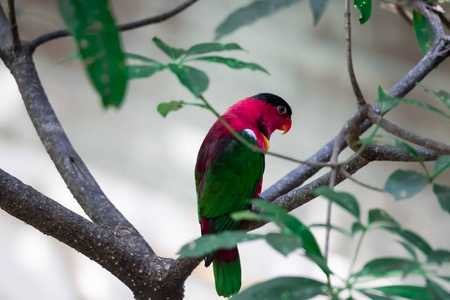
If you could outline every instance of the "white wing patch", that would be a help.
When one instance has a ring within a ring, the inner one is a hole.
[[[257,140],[256,135],[253,130],[249,129],[244,129],[245,132],[251,137],[256,140]]]

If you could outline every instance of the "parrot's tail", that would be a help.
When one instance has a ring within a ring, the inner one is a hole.
[[[213,262],[213,266],[215,281],[215,285],[217,293],[221,296],[228,297],[240,291],[241,283],[241,268],[238,249],[233,247],[233,249],[221,250],[217,251],[217,255]]]

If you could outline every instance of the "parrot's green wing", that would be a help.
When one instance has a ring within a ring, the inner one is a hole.
[[[242,210],[247,208],[249,204],[249,200],[253,198],[262,178],[264,170],[264,154],[259,152],[254,152],[245,145],[231,136],[218,140],[203,147],[217,147],[216,151],[209,152],[217,154],[212,157],[206,159],[210,159],[209,168],[203,172],[196,171],[196,181],[198,196],[198,207],[199,219],[202,217],[210,219],[216,218],[215,231],[219,232],[228,229],[233,229],[235,223],[229,218],[229,214],[236,211]],[[257,145],[256,136],[252,131],[247,129],[237,133],[253,145]],[[200,157],[197,159],[204,159]]]

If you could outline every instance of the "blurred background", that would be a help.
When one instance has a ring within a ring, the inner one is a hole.
[[[181,246],[199,236],[193,171],[197,153],[203,138],[216,118],[209,112],[195,107],[186,107],[163,118],[155,111],[158,103],[173,100],[196,101],[171,73],[164,71],[149,79],[135,80],[129,83],[125,102],[120,109],[104,110],[79,61],[56,63],[76,50],[72,38],[62,38],[38,47],[34,57],[43,86],[69,138],[109,198],[138,229],[159,256],[174,257]],[[246,70],[233,70],[224,66],[198,62],[190,64],[208,73],[211,85],[204,95],[220,113],[240,99],[262,92],[271,92],[283,97],[293,108],[293,126],[288,135],[274,134],[271,141],[271,151],[301,159],[307,159],[336,135],[355,110],[356,104],[346,70],[344,35],[344,1],[331,1],[321,21],[315,28],[307,0],[225,37],[221,41],[237,43],[248,52],[229,52],[223,54],[262,65],[272,75]],[[98,300],[133,299],[132,294],[121,282],[99,266],[67,246],[47,236],[0,210],[0,300],[36,299],[89,299]],[[2,65],[0,69],[0,168],[74,211],[85,216],[67,189],[39,140],[26,112],[16,85],[7,68]],[[359,12],[353,9],[353,51],[356,74],[367,100],[373,102],[379,85],[388,90],[422,58],[412,28],[396,15],[378,7],[379,2],[375,0],[372,17],[363,27],[358,22]],[[201,0],[179,15],[165,22],[122,33],[124,50],[167,62],[167,58],[150,40],[155,36],[176,47],[187,48],[194,44],[212,41],[215,27],[236,9],[251,2],[238,0]],[[351,182],[345,182],[336,189],[350,192],[359,199],[364,221],[369,208],[384,207],[404,226],[424,236],[433,247],[450,249],[449,215],[441,210],[429,187],[412,199],[397,202],[389,195],[368,190]],[[244,287],[278,276],[295,275],[324,279],[320,271],[297,252],[284,258],[263,242],[250,242],[240,245]],[[17,0],[19,27],[22,39],[32,39],[40,35],[63,27],[53,0]],[[430,112],[402,106],[388,115],[388,119],[416,133],[448,143],[450,126],[447,120]],[[111,1],[118,22],[123,23],[163,13],[184,2],[179,0]],[[365,240],[356,263],[356,269],[375,256],[408,255],[394,236],[373,231]],[[186,283],[186,299],[219,299],[215,292],[212,269],[200,265]],[[332,231],[330,266],[339,275],[346,276],[357,242]],[[391,172],[399,168],[421,169],[417,164],[381,163],[371,164],[356,174],[356,179],[381,188]],[[325,222],[326,200],[316,199],[292,212],[306,224]],[[296,164],[268,156],[266,162],[263,190],[295,168]],[[450,64],[447,60],[422,83],[429,88],[449,90]],[[339,208],[334,208],[332,223],[350,228],[353,220]],[[437,101],[422,91],[416,91],[407,96],[442,107]],[[446,171],[437,181],[449,185],[450,172]],[[323,247],[324,229],[314,229],[317,238]],[[267,225],[256,231],[260,233],[276,230],[275,226]],[[346,151],[339,157],[344,160],[350,152]]]

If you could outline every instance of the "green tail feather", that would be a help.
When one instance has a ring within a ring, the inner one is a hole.
[[[232,262],[223,262],[216,260],[213,261],[213,266],[215,281],[215,285],[217,293],[220,296],[229,297],[235,293],[239,292],[241,285],[241,269],[240,260]]]

